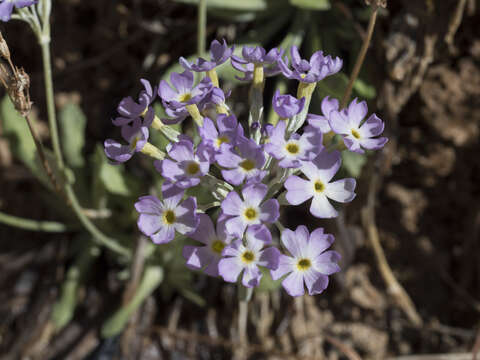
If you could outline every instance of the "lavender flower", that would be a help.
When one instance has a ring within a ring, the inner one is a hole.
[[[307,228],[303,225],[298,227],[295,231],[286,229],[282,232],[281,239],[283,246],[289,251],[292,256],[280,255],[278,268],[271,271],[272,279],[277,280],[288,274],[282,282],[282,285],[290,296],[300,296],[304,294],[304,283],[306,284],[309,295],[314,295],[319,294],[327,288],[329,281],[328,276],[341,270],[337,263],[340,259],[340,254],[332,250],[326,251],[334,241],[333,235],[325,234],[322,228],[318,228],[310,234]]]
[[[4,22],[8,22],[11,18],[12,13],[14,7],[18,9],[30,6],[37,3],[39,1],[37,0],[3,0],[0,4],[0,20]]]
[[[322,133],[325,134],[332,131],[329,122],[330,116],[333,111],[338,111],[339,103],[337,99],[327,96],[322,100],[321,107],[323,116],[312,114],[307,114],[307,120],[310,125],[317,129]]]
[[[122,163],[127,161],[132,157],[135,152],[140,152],[148,142],[149,134],[148,126],[147,128],[140,118],[135,118],[131,125],[126,125],[122,126],[121,131],[122,136],[128,143],[128,145],[124,145],[112,139],[107,139],[104,143],[105,154],[117,163]]]
[[[205,78],[196,86],[194,86],[194,74],[186,69],[183,73],[179,73],[173,72],[170,77],[173,88],[164,80],[161,80],[158,91],[159,96],[166,107],[173,109],[183,108],[187,105],[197,104],[206,96],[207,96],[212,87],[212,85],[209,78]]]
[[[216,119],[218,130],[213,121],[205,116],[203,126],[198,128],[199,134],[202,139],[202,141],[198,148],[206,148],[211,153],[213,157],[223,151],[229,150],[236,145],[237,138],[243,137],[243,129],[234,115],[228,116],[224,114],[219,114]]]
[[[278,89],[274,95],[272,102],[273,107],[276,113],[283,119],[288,119],[298,114],[303,110],[305,103],[305,97],[303,97],[299,100],[291,95],[281,95]]]
[[[262,148],[251,139],[241,137],[237,139],[237,151],[228,150],[226,149],[216,156],[216,160],[220,166],[227,168],[226,170],[222,170],[221,173],[225,180],[234,185],[240,185],[245,179],[247,183],[254,182],[260,182],[266,174],[266,171],[261,170],[261,169],[265,162],[265,156]]]
[[[335,217],[339,214],[330,203],[328,199],[343,203],[351,201],[355,196],[354,190],[357,182],[352,178],[348,178],[330,182],[340,167],[341,163],[340,153],[337,150],[329,154],[325,148],[316,158],[311,161],[302,162],[301,172],[309,179],[305,180],[292,174],[285,182],[285,188],[287,189],[286,198],[289,203],[293,205],[298,205],[313,197],[310,209],[310,211],[315,217],[322,218],[331,218]]]
[[[207,60],[201,57],[197,59],[195,63],[189,63],[184,57],[180,57],[179,61],[182,67],[187,70],[198,72],[205,72],[211,70],[216,67],[222,64],[230,58],[235,47],[229,48],[224,38],[222,44],[217,40],[213,40],[210,46],[210,61]]]
[[[245,186],[242,190],[242,194],[243,200],[236,191],[231,191],[226,197],[221,204],[221,208],[224,214],[229,217],[226,221],[226,228],[228,233],[233,234],[241,238],[246,228],[253,225],[257,225],[263,223],[273,223],[279,218],[279,202],[275,199],[269,199],[263,202],[268,190],[266,184],[253,184]]]
[[[322,51],[318,51],[313,54],[309,61],[301,58],[297,46],[291,46],[291,55],[293,70],[289,69],[288,64],[288,60],[286,63],[281,57],[278,61],[278,64],[284,76],[290,79],[295,79],[301,82],[308,83],[315,83],[326,77],[334,74],[340,71],[343,63],[341,59],[337,57],[334,60],[330,55],[324,56]]]
[[[226,232],[225,225],[225,221],[217,221],[216,231],[209,216],[205,214],[199,214],[199,224],[196,231],[189,236],[205,245],[203,246],[196,246],[186,245],[183,250],[183,255],[186,260],[187,267],[198,270],[203,269],[205,273],[211,276],[219,276],[218,264],[222,256],[222,252],[226,246],[230,244],[234,238],[234,237]]]
[[[286,122],[281,120],[270,132],[269,141],[265,145],[265,151],[275,158],[279,161],[278,165],[283,168],[297,168],[301,166],[301,161],[305,161],[310,159],[320,152],[322,145],[321,146],[322,134],[312,129],[312,131],[305,131],[303,135],[301,136],[295,133],[286,141],[285,138]]]
[[[197,228],[199,221],[198,215],[196,213],[196,200],[193,196],[181,201],[185,192],[168,181],[162,185],[163,201],[154,196],[142,196],[135,204],[135,209],[139,212],[138,225],[139,229],[146,235],[150,237],[154,243],[159,244],[167,243],[174,239],[175,231],[181,234],[186,235],[191,234]]]
[[[373,150],[377,150],[383,147],[388,140],[386,137],[376,137],[384,131],[384,125],[383,121],[373,114],[366,120],[362,123],[368,111],[366,101],[358,102],[356,97],[349,105],[345,111],[332,111],[330,114],[329,124],[334,132],[343,136],[343,140],[347,148],[351,151],[359,153],[364,153],[364,149]]]
[[[231,63],[234,68],[244,74],[243,78],[238,77],[236,78],[242,81],[251,81],[253,78],[253,74],[255,65],[259,65],[263,66],[263,71],[265,76],[273,76],[277,74],[281,71],[277,64],[277,63],[283,54],[283,49],[272,49],[267,53],[265,49],[261,47],[254,47],[244,46],[242,49],[242,58],[235,55],[231,55]]]
[[[151,103],[155,100],[157,89],[152,87],[149,81],[141,78],[141,82],[145,88],[140,93],[136,102],[131,96],[123,98],[117,107],[117,111],[121,116],[111,121],[116,126],[123,126],[130,123],[135,119],[142,116],[146,118],[151,118],[153,121],[153,108],[150,107]]]
[[[156,168],[160,171],[163,177],[169,180],[179,187],[183,189],[198,185],[200,183],[201,179],[208,171],[211,163],[201,154],[195,154],[193,143],[187,136],[181,136],[178,142],[167,146],[167,154],[174,160],[166,159],[155,163]]]
[[[271,242],[271,235],[268,229],[263,225],[250,226],[246,233],[245,240],[245,244],[240,240],[235,241],[224,249],[223,254],[224,258],[220,260],[218,266],[219,272],[225,281],[230,282],[236,282],[239,275],[243,270],[242,284],[249,288],[257,286],[260,282],[262,275],[259,266],[273,270],[277,268],[280,254],[279,250],[274,247],[263,248]]]

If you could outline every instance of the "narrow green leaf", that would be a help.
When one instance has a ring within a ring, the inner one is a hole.
[[[73,317],[77,302],[78,289],[95,258],[99,253],[96,247],[89,245],[85,245],[83,250],[78,257],[76,262],[69,268],[65,279],[62,285],[60,298],[53,306],[51,318],[55,326],[55,330],[58,331],[68,324]]]
[[[289,0],[292,5],[302,8],[310,10],[328,10],[332,7],[329,0]]]
[[[342,151],[342,164],[345,170],[353,177],[358,178],[361,174],[362,169],[366,162],[367,158],[365,154],[360,154],[349,151]]]
[[[83,167],[85,161],[82,154],[82,152],[85,142],[85,136],[86,118],[81,108],[77,104],[69,103],[64,106],[60,112],[59,117],[62,145],[66,161],[69,165],[75,168]]]
[[[148,266],[145,270],[142,280],[132,300],[126,305],[113,314],[102,326],[101,333],[103,337],[111,337],[120,333],[124,328],[133,312],[140,307],[144,300],[159,286],[163,279],[163,269],[158,266]]]
[[[131,193],[128,185],[123,165],[112,165],[106,162],[100,167],[100,178],[106,190],[113,194],[127,196]]]
[[[266,10],[270,2],[266,0],[244,0],[240,1],[226,0],[207,0],[207,8],[213,8],[224,9],[242,11],[259,11]],[[175,0],[176,2],[188,4],[198,4],[198,0]],[[280,1],[282,0],[275,0]]]

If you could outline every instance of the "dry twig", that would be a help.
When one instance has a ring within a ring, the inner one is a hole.
[[[423,322],[416,309],[414,304],[408,294],[397,280],[392,271],[381,245],[377,227],[375,221],[375,200],[377,193],[377,185],[379,181],[379,171],[374,171],[371,176],[371,179],[369,187],[369,193],[366,207],[362,211],[362,222],[375,255],[376,261],[381,274],[387,286],[387,292],[391,295],[413,324],[417,326],[422,326]]]

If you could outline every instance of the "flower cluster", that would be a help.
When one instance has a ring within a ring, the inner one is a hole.
[[[39,1],[37,0],[1,0],[0,3],[0,20],[4,22],[8,22],[11,18],[14,7],[18,9],[30,6],[37,3]]]
[[[154,166],[164,179],[160,199],[153,195],[143,196],[136,203],[139,229],[157,244],[171,242],[179,233],[197,243],[185,245],[183,252],[187,267],[202,271],[211,276],[220,276],[227,282],[240,282],[247,288],[256,287],[267,271],[274,280],[282,279],[282,285],[291,296],[302,296],[306,289],[310,295],[321,293],[328,286],[328,276],[338,271],[340,255],[329,248],[334,240],[333,235],[324,233],[323,227],[310,232],[303,224],[294,230],[286,229],[280,224],[280,206],[297,205],[309,201],[312,216],[323,219],[336,217],[338,204],[352,201],[355,197],[356,180],[352,178],[338,178],[341,161],[340,150],[361,153],[382,148],[388,139],[380,137],[385,124],[374,114],[367,118],[367,102],[355,99],[342,110],[337,100],[327,96],[321,103],[322,115],[309,114],[308,109],[316,83],[340,70],[343,61],[317,51],[309,60],[301,58],[297,47],[290,48],[291,68],[283,49],[266,50],[260,47],[245,47],[237,54],[225,43],[214,40],[211,45],[210,59],[200,58],[191,63],[180,57],[183,73],[171,73],[170,82],[162,80],[158,87],[152,87],[148,81],[142,79],[143,89],[136,100],[129,97],[123,99],[117,109],[119,116],[111,121],[120,128],[126,145],[110,139],[105,141],[105,153],[115,163],[126,162],[138,151],[154,158]],[[233,67],[244,74],[239,79],[252,82],[251,106],[247,121],[239,121],[225,102],[228,97],[220,88],[216,67],[230,60]],[[263,88],[266,77],[279,74],[298,81],[297,97],[275,91],[271,107],[279,117],[275,123],[265,123],[263,116]],[[151,128],[159,131],[171,141],[164,152],[148,142]],[[178,133],[168,125],[181,122],[191,117],[195,123],[193,137]],[[155,115],[151,105],[159,97],[168,117],[161,120]],[[211,194],[212,201],[200,204],[195,195],[201,189]],[[195,85],[194,72],[206,75]],[[280,231],[280,237],[271,237],[275,227]]]

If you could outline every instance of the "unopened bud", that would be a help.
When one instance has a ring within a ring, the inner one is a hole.
[[[8,60],[10,59],[10,52],[7,44],[0,31],[0,56]]]

